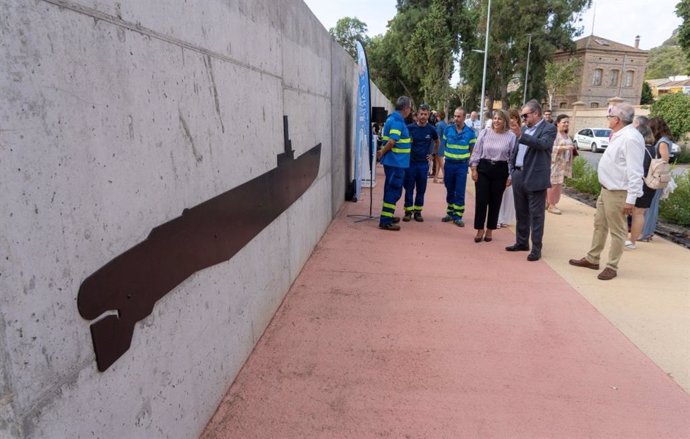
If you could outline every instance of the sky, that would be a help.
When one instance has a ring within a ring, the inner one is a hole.
[[[594,23],[594,35],[632,46],[636,35],[641,35],[640,48],[646,50],[659,46],[670,37],[673,30],[681,24],[681,19],[675,15],[675,6],[679,0],[594,0],[594,5],[584,13],[580,24],[584,29],[582,36],[590,35]],[[305,0],[305,2],[326,29],[334,27],[338,19],[346,16],[356,17],[367,24],[370,36],[386,33],[386,23],[396,15],[396,0]]]

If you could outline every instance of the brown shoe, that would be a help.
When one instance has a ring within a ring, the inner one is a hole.
[[[617,275],[617,271],[609,267],[607,267],[596,277],[601,280],[610,280],[616,277]]]
[[[594,270],[598,270],[599,268],[599,264],[595,264],[590,262],[585,258],[580,258],[582,259],[571,259],[569,260],[569,264],[574,266],[592,269]]]

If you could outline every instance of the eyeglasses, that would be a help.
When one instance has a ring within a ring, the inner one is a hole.
[[[619,116],[611,115],[607,115],[606,118],[609,119],[615,118]]]
[[[533,111],[531,112],[525,113],[521,115],[522,120],[523,119],[527,119],[528,116],[533,113]]]

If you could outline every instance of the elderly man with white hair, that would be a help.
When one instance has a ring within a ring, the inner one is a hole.
[[[591,248],[585,257],[580,259],[571,259],[569,263],[575,266],[598,270],[600,257],[606,243],[607,235],[612,235],[607,266],[597,277],[601,280],[610,280],[617,276],[618,265],[622,255],[625,240],[627,236],[627,215],[632,214],[636,199],[643,194],[643,165],[645,146],[644,139],[632,123],[634,119],[634,108],[627,102],[611,106],[607,115],[609,126],[613,131],[609,144],[598,165],[598,178],[601,185],[601,191],[596,204],[596,210]]]

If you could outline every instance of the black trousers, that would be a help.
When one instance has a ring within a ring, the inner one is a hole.
[[[484,229],[485,223],[487,229],[496,230],[498,225],[498,219],[502,198],[508,176],[508,164],[504,161],[493,162],[488,160],[481,159],[477,167],[478,179],[475,185],[475,207],[474,228],[478,230]]]
[[[542,239],[544,230],[546,194],[546,189],[537,191],[531,191],[524,189],[523,172],[519,170],[515,170],[512,175],[512,184],[516,213],[516,243],[521,246],[528,247],[530,238],[532,242],[532,252],[541,254],[542,246]]]

